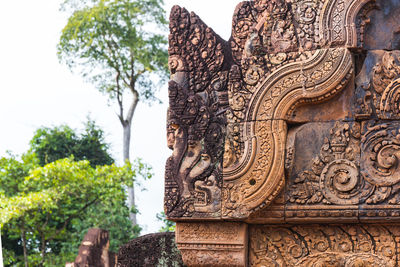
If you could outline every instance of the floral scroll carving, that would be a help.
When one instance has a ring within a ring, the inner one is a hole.
[[[375,189],[375,185],[361,178],[359,174],[360,162],[360,143],[361,129],[359,123],[336,122],[334,126],[330,131],[330,137],[325,139],[319,155],[314,158],[311,169],[300,173],[288,190],[289,201],[293,203],[302,204],[314,204],[321,203],[328,204],[348,205],[359,204],[367,201]]]
[[[326,102],[345,89],[354,74],[354,62],[348,47],[357,47],[361,30],[356,23],[368,13],[366,6],[374,1],[360,0],[298,0],[288,1],[280,0],[262,1],[246,1],[238,5],[234,13],[232,36],[228,42],[224,41],[202,22],[196,15],[176,6],[172,9],[170,21],[170,67],[172,76],[169,88],[170,106],[168,114],[168,145],[175,151],[166,163],[165,208],[170,218],[228,218],[245,219],[258,210],[270,205],[285,186],[285,176],[284,172],[287,124],[297,107]],[[341,163],[343,168],[356,169],[351,163]],[[328,169],[326,175],[330,179],[333,169]],[[392,93],[386,93],[385,99],[392,98]]]
[[[362,169],[361,174],[365,180],[377,186],[379,189],[380,194],[372,199],[373,203],[378,203],[387,200],[389,204],[400,204],[400,197],[398,194],[400,187],[400,172],[399,168],[400,156],[400,132],[399,123],[377,123],[374,121],[368,121],[364,127],[364,133],[362,139],[362,159],[361,163]]]
[[[306,220],[312,221],[319,209],[320,217],[325,213],[333,217],[344,217],[353,218],[357,223],[360,219],[356,213],[352,213],[360,208],[370,210],[383,209],[379,213],[363,212],[367,217],[373,217],[379,214],[396,217],[396,213],[391,211],[387,212],[383,210],[396,209],[400,203],[399,190],[399,175],[398,164],[400,157],[400,124],[396,122],[384,123],[373,120],[356,122],[337,121],[330,130],[329,136],[325,138],[320,148],[320,152],[311,162],[309,168],[299,172],[289,180],[286,192],[288,211],[286,215],[289,219],[296,208],[304,206],[303,217],[312,216]],[[329,206],[335,207],[339,212],[333,211]],[[288,163],[287,168],[292,168],[291,163]],[[297,214],[302,213],[297,210]],[[316,127],[311,125],[308,127]]]
[[[167,123],[168,145],[173,151],[166,165],[165,194],[165,210],[168,217],[177,222],[176,241],[185,262],[188,266],[368,266],[399,266],[400,239],[400,52],[386,48],[400,47],[399,29],[390,29],[381,36],[379,23],[400,25],[393,21],[400,6],[396,1],[374,0],[251,0],[240,3],[234,12],[231,39],[224,41],[194,14],[176,6],[171,10],[169,46],[171,78],[169,85],[169,106]]]
[[[227,217],[247,217],[250,211],[259,209],[270,203],[280,191],[284,184],[284,165],[286,130],[285,119],[296,106],[306,103],[320,102],[330,98],[343,88],[352,76],[352,64],[350,53],[345,49],[318,50],[313,56],[304,62],[295,63],[284,66],[272,73],[255,89],[246,115],[247,119],[243,124],[241,136],[244,144],[243,154],[236,152],[235,158],[239,159],[236,163],[230,166],[225,165],[224,172],[223,215]],[[228,133],[228,141],[226,141],[225,146],[233,143]],[[336,76],[336,81],[328,78],[332,76]],[[229,150],[235,150],[232,146]],[[242,128],[237,126],[238,131]]]
[[[314,225],[310,226],[276,227],[278,226],[253,226],[250,230],[250,266],[302,266],[306,267],[313,266],[380,266],[385,267],[397,265],[396,248],[396,237],[393,233],[393,227],[375,226],[365,226],[349,225],[333,226]]]

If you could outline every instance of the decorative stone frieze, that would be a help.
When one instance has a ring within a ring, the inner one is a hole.
[[[170,19],[170,58],[171,80],[169,84],[168,145],[173,151],[166,164],[165,195],[165,210],[168,218],[177,222],[177,242],[187,266],[397,266],[400,222],[400,21],[397,14],[400,10],[400,2],[392,0],[255,0],[241,2],[234,11],[231,38],[225,42],[195,15],[178,6],[173,7]]]

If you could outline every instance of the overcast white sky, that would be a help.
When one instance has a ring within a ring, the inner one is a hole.
[[[61,30],[65,24],[67,17],[58,10],[61,0],[14,0],[12,1],[0,1],[0,131],[0,157],[8,150],[16,154],[20,154],[26,151],[34,130],[40,127],[67,124],[73,128],[80,129],[88,114],[105,130],[115,158],[121,160],[121,139],[122,131],[113,106],[107,106],[107,98],[83,81],[79,74],[72,74],[66,66],[59,64],[56,54],[56,46]],[[158,95],[165,103],[151,106],[139,105],[134,118],[132,142],[132,158],[140,157],[153,166],[155,176],[144,184],[148,191],[138,192],[136,200],[141,213],[138,217],[138,222],[144,229],[143,234],[158,231],[160,224],[154,215],[163,210],[163,198],[164,164],[170,152],[166,145],[165,123],[167,104],[167,88],[165,85]],[[172,6],[177,4],[197,13],[204,21],[226,40],[230,35],[232,14],[239,0],[165,0],[168,13]]]

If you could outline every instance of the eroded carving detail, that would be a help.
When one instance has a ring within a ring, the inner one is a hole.
[[[330,138],[325,139],[319,155],[313,160],[312,169],[300,173],[288,190],[289,201],[293,203],[302,204],[312,204],[321,203],[328,204],[349,205],[362,203],[374,192],[375,186],[360,178],[359,172],[360,160],[360,139],[361,131],[359,123],[336,122],[335,126],[330,130]]]
[[[287,123],[293,116],[293,112],[300,106],[326,102],[343,90],[354,75],[354,63],[349,48],[361,48],[370,10],[376,7],[373,0],[270,0],[259,0],[240,3],[234,13],[232,36],[228,43],[223,41],[194,14],[175,6],[171,12],[170,63],[172,77],[169,88],[170,104],[168,115],[168,144],[175,151],[166,164],[166,211],[170,218],[222,218],[244,219],[254,212],[270,204],[285,186],[284,172]],[[382,194],[382,187],[359,175],[359,156],[352,159],[344,152],[340,155],[320,162],[320,169],[309,179],[298,180],[297,186],[309,184],[316,194],[310,197],[298,192],[293,202],[299,204],[318,204],[353,205],[365,202],[374,204],[376,196]],[[375,77],[368,88],[360,91],[356,119],[369,118],[377,110],[381,119],[395,118],[399,112],[400,84],[396,67],[397,57],[388,52],[382,63],[374,69]],[[331,150],[336,149],[333,138],[328,145]],[[354,150],[361,145],[346,144]]]
[[[400,54],[396,54],[389,52],[385,52],[382,58],[382,63],[377,63],[373,69],[372,85],[376,93],[374,98],[374,102],[376,110],[380,118],[385,119],[394,118],[399,119],[400,117]]]
[[[271,226],[252,226],[250,229],[250,266],[302,266],[306,267],[315,266],[380,266],[384,267],[393,266],[397,266],[397,259],[396,242],[395,237],[388,228],[381,226],[365,226],[349,225],[331,226],[314,225],[310,226],[281,227]]]
[[[184,262],[190,262],[192,266],[211,266],[226,267],[231,266],[236,267],[245,266],[247,259],[247,225],[239,223],[218,222],[216,223],[177,223],[176,236],[176,240],[178,247],[182,253],[182,255]]]
[[[374,115],[380,119],[400,119],[400,53],[397,51],[388,52],[384,51],[378,51],[368,56],[378,58],[378,62],[373,67],[370,74],[371,76],[370,80],[360,84],[359,88],[357,88],[358,97],[357,102],[358,108],[356,108],[357,116],[360,118],[370,118]]]
[[[224,68],[224,62],[229,61],[229,56],[225,55],[224,48],[227,44],[209,28],[194,14],[189,14],[185,9],[175,6],[171,13],[170,25],[169,52],[170,56],[169,63],[172,75],[172,79],[169,84],[169,90],[168,135],[169,143],[174,151],[173,155],[168,159],[166,168],[165,201],[165,208],[169,217],[220,217],[221,202],[222,172],[222,160],[225,131],[225,118],[223,111],[227,105],[227,95],[226,88],[228,73]]]
[[[267,76],[260,85],[255,87],[249,98],[249,106],[243,105],[244,123],[237,120],[230,122],[231,116],[227,115],[228,123],[228,132],[225,150],[230,151],[231,158],[224,157],[229,162],[224,162],[223,217],[246,217],[253,210],[259,209],[270,203],[280,191],[284,184],[284,164],[286,136],[287,132],[285,119],[296,106],[306,103],[316,103],[328,99],[344,88],[345,85],[352,76],[352,63],[349,52],[345,49],[330,49],[328,50],[319,50],[308,60],[285,65]],[[330,79],[333,75],[336,79]],[[241,143],[236,141],[241,139]]]
[[[335,46],[342,46],[354,48],[359,47],[360,43],[359,41],[361,37],[362,32],[360,29],[362,26],[356,23],[361,21],[358,15],[363,7],[368,4],[376,1],[374,0],[354,0],[350,1],[340,0],[325,0],[323,9],[321,13],[320,25],[321,25],[320,37],[322,45]]]
[[[177,243],[188,266],[246,266],[247,262],[254,266],[397,266],[399,257],[400,228],[396,226],[369,225],[364,223],[389,222],[400,222],[400,123],[395,120],[400,119],[400,53],[396,51],[369,51],[365,54],[363,49],[372,45],[377,29],[369,27],[381,18],[373,18],[378,4],[386,3],[381,0],[256,0],[239,3],[234,13],[232,35],[228,43],[223,41],[196,16],[179,7],[174,7],[171,13],[170,66],[172,75],[169,87],[170,107],[168,114],[168,144],[174,151],[167,163],[165,208],[169,217],[177,221]],[[239,221],[256,224],[281,224],[276,226],[250,225],[250,261],[246,259],[246,224],[228,222]],[[303,146],[299,145],[299,139],[306,134],[312,134],[317,143]],[[390,47],[397,46],[396,35],[388,36],[399,30],[391,30],[384,39],[393,41]],[[340,223],[340,225],[303,225],[305,223]],[[314,103],[320,113],[308,116]],[[336,119],[335,108],[346,110]],[[391,11],[384,23],[389,23],[395,12]],[[285,166],[288,171],[289,181],[285,177]],[[333,108],[323,108],[334,102]],[[293,140],[293,146],[285,146]],[[292,222],[299,226],[287,226]],[[349,100],[355,104],[351,109]],[[301,127],[294,123],[305,123]]]
[[[378,123],[374,121],[364,123],[362,136],[359,122],[343,123],[336,122],[335,126],[331,131],[331,137],[325,140],[320,153],[314,160],[311,168],[299,174],[288,189],[288,202],[299,204],[315,204],[319,203],[341,205],[376,204],[386,201],[390,204],[400,204],[400,198],[398,194],[400,188],[399,184],[400,180],[398,166],[400,155],[400,129],[398,123]]]
[[[379,203],[387,199],[389,204],[400,204],[400,197],[398,193],[400,188],[400,163],[400,123],[378,123],[374,121],[370,121],[365,123],[363,131],[362,141],[361,173],[365,180],[377,186],[380,193],[370,200],[370,203]]]

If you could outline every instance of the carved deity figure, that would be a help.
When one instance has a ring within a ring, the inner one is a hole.
[[[171,80],[169,84],[169,107],[167,123],[168,145],[173,151],[166,164],[165,189],[165,210],[168,218],[177,222],[177,242],[187,266],[399,266],[400,223],[400,38],[399,1],[375,0],[248,0],[238,5],[233,16],[232,37],[227,41],[223,40],[196,15],[176,5],[171,11],[169,45]]]

